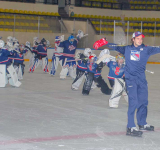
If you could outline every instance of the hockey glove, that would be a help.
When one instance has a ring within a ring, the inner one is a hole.
[[[107,38],[103,38],[97,41],[93,44],[93,48],[97,50],[98,48],[103,46],[109,43],[108,42],[106,39]]]

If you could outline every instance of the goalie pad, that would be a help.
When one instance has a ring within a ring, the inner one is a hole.
[[[83,87],[82,94],[85,95],[89,95],[91,88],[94,78],[94,73],[88,72],[87,74],[86,72],[86,77]]]
[[[95,78],[95,83],[96,81],[101,89],[101,91],[103,94],[110,95],[112,90],[109,88],[107,84],[102,77],[102,76],[97,77],[99,78]]]
[[[109,43],[108,42],[106,39],[107,38],[103,38],[97,41],[93,44],[93,48],[97,50],[98,48],[103,46]]]
[[[18,77],[16,72],[12,65],[10,65],[7,69],[9,73],[7,76],[9,77],[9,84],[13,86],[18,87],[21,85],[21,82],[18,81]]]
[[[42,58],[43,64],[43,70],[45,73],[49,72],[48,65],[48,57],[44,57],[46,58]]]
[[[122,94],[125,89],[125,81],[123,79],[119,78],[115,78],[115,82],[113,87],[111,96],[109,100],[109,107],[116,108],[118,108],[120,97],[121,99]]]
[[[22,68],[21,64],[19,65],[18,74],[18,79],[21,80],[23,79],[23,75]]]
[[[6,85],[6,65],[5,64],[1,64],[0,67],[0,87],[5,87]]]
[[[34,52],[32,55],[32,52],[29,60],[29,68],[34,64],[35,56]]]
[[[77,69],[76,72],[76,77],[72,84],[71,89],[74,90],[78,90],[78,89],[84,78],[84,74],[85,72]]]

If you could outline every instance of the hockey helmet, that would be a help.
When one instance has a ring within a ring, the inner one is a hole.
[[[85,48],[84,53],[85,56],[88,57],[92,54],[92,50],[89,48]]]
[[[68,38],[69,41],[72,45],[74,41],[74,39],[75,39],[73,35],[70,35]]]
[[[60,39],[61,41],[60,36],[56,36],[55,39],[55,41],[60,41]]]

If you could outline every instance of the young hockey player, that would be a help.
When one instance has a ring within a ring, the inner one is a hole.
[[[4,41],[0,40],[0,65],[3,65],[1,66],[0,67],[1,71],[0,78],[0,87],[5,87],[9,80],[10,85],[17,87],[18,87],[22,84],[18,81],[18,78],[15,70],[12,65],[12,59],[8,58],[14,55],[15,54],[13,50],[13,40],[11,37],[10,39],[6,39],[8,40],[7,43],[7,47],[4,47]],[[6,74],[7,72],[7,76]]]
[[[63,59],[64,59],[62,52],[63,54],[63,48],[62,47],[58,47],[59,43],[64,41],[64,35],[60,36],[56,36],[55,39],[55,52],[53,53],[52,60],[51,64],[52,64],[50,71],[51,76],[52,75],[55,75],[56,71],[58,67],[58,64],[60,64],[62,68],[62,60],[64,63]]]
[[[79,53],[79,52],[75,55],[77,55],[76,58],[77,64],[76,73],[76,77],[72,84],[71,89],[74,90],[78,90],[79,87],[83,80],[85,76],[85,71],[87,71],[87,62],[89,58],[89,57],[92,53],[92,50],[89,48],[85,48],[84,53]],[[91,89],[92,88],[93,90],[96,86],[94,82],[93,81]]]
[[[123,94],[124,98],[127,102],[128,104],[128,96],[126,92],[124,77],[124,71],[125,67],[124,63],[125,59],[123,55],[122,54],[118,54],[116,57],[116,61],[109,61],[107,64],[107,65],[109,68],[109,73],[108,77],[109,81],[110,84],[113,88],[111,96],[109,100],[109,107],[114,108],[118,108],[119,102],[120,99]]]
[[[31,72],[35,72],[33,71],[38,67],[39,63],[40,62],[38,61],[43,59],[43,67],[44,65],[43,70],[45,72],[49,72],[48,68],[48,64],[47,49],[47,41],[43,38],[40,43],[37,47],[36,49],[37,51],[35,55],[35,59],[33,65],[32,64],[29,71]]]
[[[79,30],[78,32],[77,39],[75,39],[73,35],[71,35],[67,38],[69,39],[62,42],[61,41],[58,45],[58,47],[61,47],[65,49],[63,51],[64,61],[61,72],[60,73],[60,77],[61,79],[65,79],[66,78],[68,71],[71,78],[72,77],[74,80],[76,77],[76,62],[74,56],[75,58],[75,52],[77,48],[78,41],[83,37],[83,31]]]
[[[125,67],[124,63],[125,59],[124,61],[124,56],[120,54],[119,54],[115,57],[117,57],[117,61],[109,61],[107,64],[107,65],[109,68],[109,70],[108,79],[111,86],[112,88],[114,85],[114,79],[117,78],[123,78],[124,76],[124,71]]]
[[[97,58],[95,54],[93,54],[89,56],[89,60],[87,62],[87,70],[86,77],[83,87],[82,94],[85,95],[89,95],[91,88],[91,86],[93,82],[94,81],[98,83],[100,85],[102,93],[107,94],[107,95],[111,94],[111,90],[103,79],[101,75],[101,71],[103,67],[103,58],[100,62],[100,63],[97,64]]]
[[[154,131],[154,126],[147,124],[146,119],[147,119],[147,115],[148,95],[148,88],[147,81],[145,76],[145,72],[147,61],[150,56],[155,54],[160,53],[160,48],[158,47],[145,46],[143,43],[143,38],[145,37],[140,31],[133,33],[132,38],[132,45],[124,46],[108,46],[117,51],[121,53],[125,56],[125,78],[128,95],[129,100],[128,113],[128,119],[127,130],[126,134],[129,135],[138,136],[142,136],[143,131],[139,131],[144,130]],[[97,42],[95,42],[94,47],[97,49],[99,47],[104,45],[108,43],[104,38],[103,39]],[[137,121],[139,128],[139,130],[137,129],[134,120],[135,112],[137,108]]]
[[[31,46],[29,46],[30,44],[31,43],[27,42],[26,43],[27,46],[26,47],[22,44],[20,44],[15,52],[15,56],[13,58],[13,65],[15,69],[18,76],[19,81],[20,80],[23,79],[24,69],[25,69],[24,58],[25,53],[28,52],[28,48],[26,48]]]

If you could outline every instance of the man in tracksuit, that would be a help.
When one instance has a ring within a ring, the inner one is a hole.
[[[125,63],[126,61],[125,70],[125,77],[129,100],[128,113],[127,135],[140,136],[141,136],[143,132],[139,131],[140,130],[145,130],[154,131],[154,126],[148,125],[146,121],[147,116],[148,96],[148,86],[145,75],[145,71],[148,58],[152,55],[159,53],[160,53],[160,48],[158,47],[144,46],[146,45],[142,44],[144,36],[141,32],[134,32],[132,36],[132,45],[124,46],[113,46],[112,48],[117,51],[121,53],[125,56]],[[137,122],[139,127],[139,130],[138,129],[137,129],[134,121],[134,117],[136,109],[137,109]],[[100,46],[104,44],[100,43],[101,44]]]
[[[128,46],[121,47],[117,46],[115,48],[116,51],[118,51],[124,55],[125,55],[126,66],[125,67],[125,76],[128,94],[129,98],[128,117],[127,131],[127,135],[130,135],[141,136],[143,132],[137,130],[134,120],[135,111],[137,108],[137,122],[140,130],[149,130],[154,131],[154,126],[148,125],[146,121],[147,115],[148,95],[148,85],[146,80],[145,73],[146,66],[148,59],[150,56],[155,54],[160,53],[160,48],[154,47],[146,46],[142,44],[144,36],[141,32],[135,32],[134,34],[133,32],[132,40],[133,44]]]

